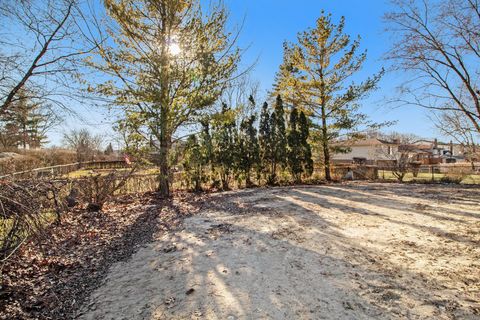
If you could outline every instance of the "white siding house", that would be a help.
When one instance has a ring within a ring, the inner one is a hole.
[[[368,139],[352,141],[348,141],[337,143],[338,147],[349,149],[346,153],[337,153],[333,155],[333,161],[339,163],[345,163],[357,161],[364,161],[370,164],[375,164],[379,161],[387,161],[392,159],[391,155],[397,153],[399,144],[394,142],[389,142],[379,139],[373,138],[375,139]]]

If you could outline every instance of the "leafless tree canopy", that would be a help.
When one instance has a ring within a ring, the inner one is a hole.
[[[47,101],[68,110],[65,100],[65,96],[71,97],[75,95],[71,89],[78,75],[80,58],[89,51],[82,40],[82,23],[79,0],[6,0],[0,2],[0,76],[0,114],[4,114],[14,102],[23,99]],[[27,86],[31,94],[22,97],[18,93]]]
[[[94,135],[90,133],[87,129],[83,129],[77,130],[74,129],[69,132],[64,134],[64,142],[67,146],[76,151],[77,155],[77,160],[80,162],[84,161],[91,160],[95,153],[99,151],[101,148],[103,140],[100,135]]]
[[[386,166],[399,181],[403,181],[408,172],[414,169],[414,153],[411,153],[410,146],[421,139],[417,136],[412,134],[404,134],[396,132],[392,132],[387,134],[379,134],[378,137],[384,140],[393,143],[386,148],[382,148],[378,150],[378,156],[380,156],[387,160],[388,164]]]
[[[430,109],[434,111],[448,111],[461,112],[475,129],[480,133],[480,89],[479,84],[480,68],[480,0],[447,0],[443,1],[425,0],[393,0],[396,11],[385,15],[390,29],[395,33],[396,41],[386,57],[394,61],[395,69],[411,71],[412,76],[409,82],[404,85],[400,101]]]
[[[472,125],[468,118],[463,113],[454,111],[445,111],[439,115],[435,115],[432,119],[440,133],[451,138],[456,143],[460,144],[464,149],[466,160],[470,161],[472,164],[480,158],[480,145],[479,147],[480,139],[480,134]]]

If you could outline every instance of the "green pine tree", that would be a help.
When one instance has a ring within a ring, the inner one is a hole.
[[[240,128],[239,141],[239,166],[240,170],[244,173],[246,181],[246,186],[249,187],[252,185],[251,180],[251,171],[254,166],[258,165],[260,156],[259,153],[259,146],[257,136],[257,130],[254,125],[255,124],[256,116],[252,115],[241,122]]]
[[[220,182],[223,190],[229,190],[229,182],[231,178],[231,174],[234,173],[237,151],[236,150],[236,138],[235,117],[235,113],[225,104],[222,105],[222,111],[217,116],[214,135],[214,159],[215,163],[219,169]]]
[[[7,148],[12,147],[20,147],[24,149],[29,148],[39,148],[46,143],[46,135],[47,131],[57,124],[58,119],[52,111],[45,105],[29,100],[25,95],[24,91],[20,91],[19,96],[19,100],[13,102],[10,109],[3,114],[0,120],[0,131],[2,136],[0,144]]]
[[[191,188],[195,191],[201,191],[202,187],[201,187],[203,168],[203,158],[202,156],[201,147],[198,142],[196,135],[190,135],[187,140],[184,153],[183,164],[185,176],[187,183],[189,188]]]
[[[268,108],[268,104],[265,102],[262,107],[259,124],[259,129],[258,131],[259,135],[258,139],[259,143],[260,167],[260,171],[264,174],[265,178],[269,170],[271,162],[272,137],[272,133],[270,119],[270,114]]]
[[[285,169],[287,162],[287,140],[286,135],[285,114],[284,110],[283,101],[279,94],[276,99],[276,102],[274,110],[275,116],[275,131],[274,140],[275,156],[275,160],[276,164],[280,166],[282,170]]]
[[[212,186],[215,186],[215,169],[213,144],[210,123],[210,118],[205,118],[201,120],[201,131],[199,135],[199,143],[201,148],[202,156],[204,163],[208,168],[208,179],[212,184]]]
[[[311,147],[308,141],[309,137],[309,122],[306,115],[302,110],[299,117],[299,134],[301,150],[301,162],[303,167],[303,171],[308,178],[313,174],[314,166],[312,156],[312,152]]]
[[[377,84],[383,73],[383,71],[360,83],[352,83],[351,79],[358,73],[366,59],[366,52],[359,52],[360,42],[359,38],[352,41],[351,36],[344,34],[345,21],[343,16],[338,24],[334,24],[331,20],[331,16],[322,12],[314,27],[298,34],[298,43],[284,43],[284,59],[276,78],[275,91],[282,94],[289,102],[305,109],[320,119],[318,124],[326,179],[331,181],[331,156],[335,151],[334,141],[342,135],[357,131],[361,126],[370,127],[379,125],[368,123],[366,115],[358,113],[360,106],[358,102],[376,88]]]
[[[288,166],[293,177],[295,182],[299,182],[301,179],[301,174],[303,170],[302,165],[302,155],[301,134],[299,130],[298,115],[297,109],[294,106],[290,114],[289,124],[289,128],[287,136],[287,146],[288,144],[287,152]]]
[[[267,150],[268,171],[267,178],[267,184],[272,185],[276,184],[277,179],[277,175],[276,177],[277,171],[277,147],[276,147],[278,135],[277,134],[277,115],[274,110],[270,115],[269,120],[270,136],[268,140],[270,143]]]

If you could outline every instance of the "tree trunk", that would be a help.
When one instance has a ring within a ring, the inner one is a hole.
[[[159,165],[160,169],[159,184],[159,190],[160,196],[166,198],[170,196],[169,176],[168,155],[168,146],[165,141],[161,141],[160,144],[160,152]]]
[[[222,190],[229,190],[229,186],[228,181],[229,173],[224,165],[222,169],[221,178]]]
[[[325,107],[323,106],[321,107],[322,121],[322,145],[324,157],[325,178],[328,182],[332,180],[331,176],[330,165],[330,156],[328,138],[327,134],[328,136],[326,117]]]
[[[171,141],[170,142],[169,111],[170,100],[169,97],[169,82],[170,78],[169,71],[169,66],[168,53],[166,48],[162,45],[160,55],[162,60],[160,90],[159,98],[160,116],[160,121],[159,125],[160,129],[160,159],[159,164],[160,168],[159,189],[160,197],[165,198],[170,197],[169,172],[168,158]],[[168,43],[169,35],[165,24],[161,30],[160,39],[161,43]]]
[[[473,143],[472,151],[470,152],[472,152],[471,163],[472,171],[475,171],[475,161],[474,157],[476,154],[476,152],[475,143]]]
[[[251,169],[250,168],[246,170],[246,187],[248,188],[252,186],[252,184],[250,174]]]
[[[276,181],[276,161],[272,161],[271,166],[271,171],[268,180],[268,184],[271,185],[275,185]]]
[[[168,159],[170,143],[170,136],[168,132],[168,124],[167,122],[168,110],[164,103],[161,108],[160,138],[160,144],[159,165],[160,169],[159,186],[159,192],[161,197],[166,198],[170,196],[169,173],[169,168]]]

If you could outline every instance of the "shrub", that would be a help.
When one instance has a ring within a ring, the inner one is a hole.
[[[136,166],[127,172],[113,171],[106,175],[98,174],[93,174],[84,178],[76,180],[71,188],[74,189],[79,190],[79,201],[87,204],[86,210],[93,212],[102,210],[104,204],[113,197],[116,191],[124,186],[128,180],[136,170]]]
[[[463,180],[461,176],[454,176],[444,175],[439,181],[442,183],[454,184],[458,184]]]
[[[5,262],[28,238],[41,235],[45,225],[54,220],[60,221],[61,212],[64,208],[63,202],[60,198],[60,191],[64,183],[29,179],[31,180],[19,182],[5,181],[0,182],[0,256],[1,262]]]

